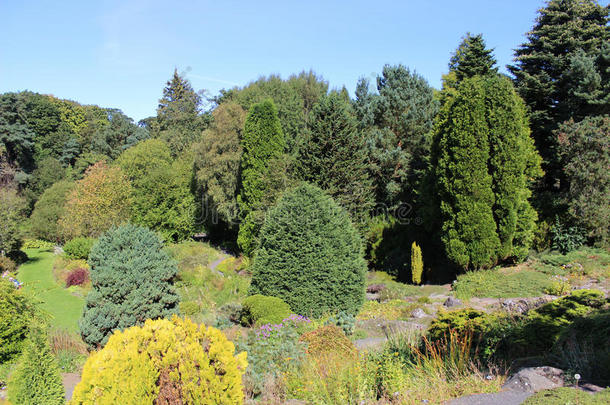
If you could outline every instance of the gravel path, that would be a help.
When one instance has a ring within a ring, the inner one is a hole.
[[[476,394],[463,397],[452,400],[446,403],[446,405],[519,405],[525,401],[529,396],[533,395],[532,393],[513,390],[508,390],[496,393],[488,394]]]

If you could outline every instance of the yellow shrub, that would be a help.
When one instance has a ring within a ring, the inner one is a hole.
[[[158,403],[175,403],[211,405],[216,404],[243,404],[242,376],[247,366],[246,352],[234,356],[234,346],[218,329],[197,325],[189,320],[175,317],[171,319],[149,320],[141,327],[136,326],[113,334],[103,349],[91,355],[84,366],[82,379],[75,389],[71,404],[152,404],[156,399]]]
[[[412,278],[412,282],[417,285],[421,284],[422,280],[423,266],[423,262],[421,248],[414,241],[411,248],[411,262]]]

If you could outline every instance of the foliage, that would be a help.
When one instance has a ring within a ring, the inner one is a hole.
[[[531,193],[528,187],[531,178],[540,175],[540,159],[535,150],[528,129],[524,106],[507,79],[498,76],[476,77],[462,81],[453,96],[448,99],[443,107],[437,128],[434,144],[433,171],[442,221],[441,236],[448,258],[463,269],[477,269],[490,266],[499,260],[510,259],[522,260],[526,256],[534,236],[536,214],[528,201]]]
[[[257,294],[247,297],[242,304],[243,308],[241,318],[242,325],[246,326],[250,325],[275,324],[279,323],[284,319],[290,315],[291,311],[289,305],[285,303],[282,299],[275,297],[270,297]]]
[[[414,240],[411,249],[411,264],[412,282],[417,285],[421,284],[422,280],[423,268],[423,261],[422,256],[421,249]]]
[[[21,233],[21,226],[25,220],[26,201],[23,197],[19,196],[15,190],[6,188],[0,188],[0,256],[19,250],[22,244]]]
[[[547,287],[551,287],[551,281],[549,276],[531,269],[522,269],[506,268],[504,269],[493,269],[478,271],[473,271],[458,275],[457,279],[453,286],[456,296],[461,299],[468,299],[474,297],[509,298],[512,297],[533,297],[542,295]]]
[[[342,329],[345,335],[349,336],[353,335],[355,327],[356,319],[354,315],[346,312],[340,312],[335,315],[332,315],[325,323],[325,325],[334,325]]]
[[[247,365],[246,353],[234,354],[234,346],[218,329],[195,324],[187,319],[181,319],[174,316],[171,320],[147,320],[143,326],[135,326],[123,331],[116,331],[102,350],[91,355],[85,365],[81,382],[75,388],[71,404],[114,403],[167,403],[186,402],[196,404],[243,404],[243,396],[241,379]]]
[[[23,290],[17,290],[14,285],[4,278],[0,278],[0,363],[4,363],[13,360],[21,353],[28,331],[28,327],[33,319],[37,317],[37,310],[35,304],[30,297],[24,294]]]
[[[438,111],[438,102],[434,97],[433,89],[422,76],[401,65],[396,66],[384,65],[381,75],[377,76],[376,85],[378,94],[370,93],[368,80],[362,79],[358,82],[356,92],[355,111],[365,135],[369,158],[369,169],[376,191],[376,203],[388,209],[391,213],[403,204],[413,204],[415,198],[414,191],[418,188],[426,164],[425,159],[430,153],[430,139],[428,135],[433,127],[433,122]]]
[[[299,339],[307,344],[307,355],[315,357],[322,361],[330,356],[347,357],[354,357],[357,352],[352,342],[347,338],[342,329],[334,325],[327,325],[306,333]]]
[[[563,172],[568,183],[565,198],[569,213],[574,221],[586,229],[589,237],[603,245],[610,243],[610,210],[608,202],[610,198],[610,176],[608,168],[610,164],[610,149],[608,145],[608,138],[610,134],[610,116],[599,116],[585,119],[577,123],[570,121],[559,126],[557,133]]]
[[[73,259],[88,259],[90,251],[94,245],[98,240],[94,238],[78,237],[67,242],[63,247],[64,252],[68,258]]]
[[[92,289],[87,296],[86,305],[83,315],[79,322],[82,338],[92,348],[104,345],[113,331],[141,324],[148,319],[155,319],[169,316],[177,311],[178,297],[173,285],[173,280],[177,273],[176,265],[163,249],[162,243],[156,235],[148,229],[129,224],[112,229],[100,237],[98,243],[93,247],[89,256],[90,274]]]
[[[29,220],[29,232],[35,237],[50,241],[59,242],[62,240],[61,234],[58,222],[63,215],[67,198],[71,193],[75,186],[74,182],[64,180],[54,183],[52,186],[45,190],[36,203]]]
[[[526,35],[526,40],[515,52],[515,65],[508,67],[514,76],[517,89],[529,108],[533,135],[538,149],[545,162],[545,188],[552,190],[557,181],[561,176],[561,167],[557,153],[557,141],[552,134],[559,124],[573,117],[577,122],[589,115],[595,115],[602,111],[608,111],[608,99],[588,99],[593,95],[608,95],[601,87],[608,81],[608,73],[603,64],[603,49],[608,49],[607,43],[610,33],[607,29],[609,10],[594,0],[551,0],[540,10],[533,27]],[[575,65],[583,66],[583,57],[589,60],[588,69],[584,71]],[[583,91],[583,82],[587,82],[586,91]]]
[[[558,388],[543,390],[527,398],[523,403],[525,405],[536,405],[559,404],[588,405],[600,405],[607,404],[610,400],[610,389],[606,389],[598,393],[591,393],[577,388],[563,387]]]
[[[237,199],[242,221],[239,231],[238,244],[246,255],[252,255],[255,245],[254,241],[260,228],[260,220],[255,217],[254,212],[263,208],[261,204],[265,190],[263,182],[263,178],[269,171],[271,161],[280,157],[285,149],[285,140],[275,105],[270,99],[252,106],[246,119],[243,138],[241,141],[243,150],[241,165],[241,189]]]
[[[556,217],[555,222],[551,229],[551,234],[552,248],[563,254],[565,254],[577,249],[583,245],[585,241],[585,238],[581,229],[575,226],[566,227],[560,222],[558,217]]]
[[[32,173],[29,179],[27,187],[24,193],[29,203],[31,208],[45,190],[57,182],[63,179],[66,175],[66,170],[59,160],[52,157],[47,157],[38,163],[37,168]]]
[[[131,185],[120,168],[107,166],[104,162],[98,162],[86,170],[85,177],[77,182],[67,199],[63,215],[59,222],[59,226],[63,235],[68,239],[79,236],[96,237],[113,226],[121,224],[129,218],[132,192]]]
[[[357,316],[358,320],[378,319],[395,320],[404,319],[409,319],[413,310],[418,307],[417,304],[410,303],[403,300],[395,298],[380,302],[374,300],[366,301]]]
[[[66,287],[79,286],[85,284],[89,279],[89,271],[85,268],[76,268],[69,273],[66,278]]]
[[[274,296],[284,299],[295,312],[309,316],[320,316],[325,313],[334,313],[343,311],[355,314],[363,303],[366,266],[361,238],[351,223],[347,213],[317,187],[305,183],[283,195],[276,206],[270,210],[261,232],[261,242],[252,267],[253,276],[250,293]]]
[[[493,51],[486,48],[482,33],[474,36],[468,32],[452,56],[449,65],[449,72],[455,72],[458,81],[478,75],[483,76],[497,73],[496,60],[492,53]]]
[[[374,189],[368,172],[365,140],[362,133],[358,128],[358,124],[350,103],[337,92],[332,92],[327,96],[322,97],[314,107],[311,115],[311,119],[305,134],[299,141],[296,160],[298,177],[302,180],[315,184],[327,192],[335,201],[349,212],[354,224],[361,229],[367,224],[369,216],[374,204]]]
[[[4,256],[0,256],[0,274],[5,274],[3,273],[8,272],[10,274],[14,273],[17,269],[17,265],[16,264],[11,258]]]
[[[49,405],[61,405],[65,404],[64,389],[58,365],[49,348],[47,333],[41,325],[35,325],[30,328],[27,342],[17,367],[13,373],[9,382],[9,400],[16,405],[28,405],[32,404]]]
[[[191,162],[186,156],[172,161],[170,149],[164,141],[157,139],[152,139],[141,142],[135,146],[126,150],[116,161],[117,165],[122,169],[132,185],[131,220],[135,223],[146,227],[161,234],[165,239],[175,241],[183,240],[191,236],[194,228],[195,218],[195,201],[190,189],[192,170]]]
[[[55,247],[53,243],[46,240],[36,239],[25,239],[23,242],[22,248],[25,249],[34,249],[51,250]]]
[[[212,126],[204,132],[201,141],[194,145],[194,163],[198,189],[202,194],[204,212],[203,213],[207,228],[214,230],[220,223],[229,229],[233,229],[237,226],[238,214],[237,198],[238,192],[240,163],[242,155],[242,147],[239,140],[243,137],[243,132],[246,115],[244,109],[234,102],[221,103],[212,113],[213,119]]]

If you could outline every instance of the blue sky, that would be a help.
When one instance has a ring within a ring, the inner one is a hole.
[[[189,78],[196,89],[205,89],[213,96],[221,89],[248,83],[261,75],[279,73],[284,77],[302,70],[312,69],[325,78],[333,88],[347,87],[352,95],[358,77],[374,77],[385,64],[403,64],[419,72],[437,89],[451,54],[467,31],[483,34],[489,47],[495,48],[495,54],[502,69],[511,62],[513,50],[524,40],[524,35],[532,26],[538,9],[544,5],[544,0],[500,0],[308,1],[138,1],[38,1],[0,0],[0,92],[29,90],[90,104],[119,108],[137,120],[154,114],[163,87],[175,67]]]

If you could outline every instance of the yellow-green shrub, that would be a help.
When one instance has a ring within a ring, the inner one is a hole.
[[[326,357],[329,355],[336,355],[342,358],[350,358],[356,356],[356,350],[352,342],[347,338],[342,329],[334,325],[327,325],[310,332],[303,334],[299,340],[307,344],[307,354],[314,357]]]
[[[414,240],[411,249],[411,260],[412,282],[418,285],[422,283],[423,266],[423,262],[421,249]]]
[[[212,404],[242,404],[244,397],[242,389],[242,376],[247,366],[246,352],[234,356],[234,346],[220,330],[211,327],[199,326],[189,320],[175,317],[171,319],[147,320],[144,325],[132,327],[123,331],[115,331],[102,350],[91,355],[84,367],[81,382],[76,386],[71,404],[152,404],[155,400],[165,403]]]
[[[272,323],[276,324],[280,323],[291,314],[290,306],[280,298],[256,294],[245,298],[242,304],[243,308],[242,310],[241,321],[242,325],[246,326],[251,325],[262,325],[268,323]]]

